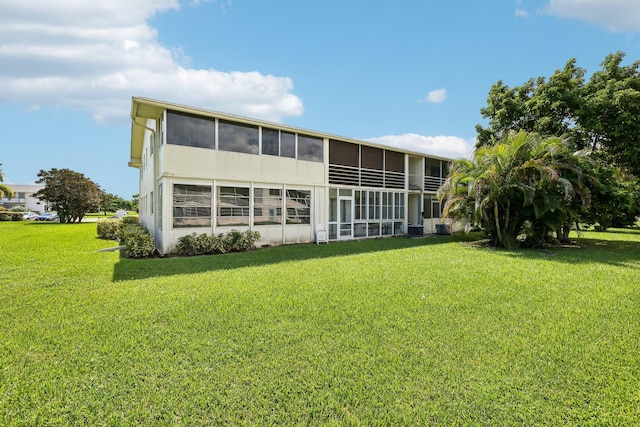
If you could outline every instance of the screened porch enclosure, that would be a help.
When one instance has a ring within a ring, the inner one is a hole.
[[[329,188],[329,239],[334,240],[348,240],[356,238],[362,238],[397,235],[405,234],[406,202],[404,193],[390,191]]]

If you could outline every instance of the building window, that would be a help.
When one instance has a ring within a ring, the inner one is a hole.
[[[382,192],[382,219],[385,220],[389,219],[393,219],[393,193],[387,192]]]
[[[368,218],[369,220],[374,219],[380,219],[380,193],[376,191],[369,191],[368,194],[369,201]]]
[[[298,160],[305,160],[317,162],[323,162],[323,139],[315,137],[304,135],[298,134]]]
[[[425,158],[425,176],[437,177],[441,177],[441,161],[439,160],[429,158]]]
[[[361,164],[362,168],[368,169],[379,170],[383,170],[383,161],[384,151],[378,148],[366,146],[361,146]]]
[[[296,156],[296,138],[294,133],[287,132],[281,131],[280,134],[280,157],[295,158]]]
[[[274,129],[262,128],[262,154],[276,156],[280,156],[280,144],[279,140],[280,138],[279,131]]]
[[[424,200],[423,217],[426,219],[439,219],[441,216],[441,206],[440,202],[435,195],[425,195]]]
[[[253,154],[258,154],[258,127],[254,126],[236,123],[228,122],[220,120],[218,128],[219,134],[218,146],[219,150]]]
[[[283,202],[282,197],[282,190],[280,189],[254,188],[254,225],[282,224],[283,220],[282,211]]]
[[[249,188],[243,187],[218,187],[217,208],[217,225],[224,226],[249,225],[250,217],[250,207]]]
[[[286,190],[286,197],[287,224],[310,224],[311,193],[310,191],[302,190]]]
[[[354,220],[366,220],[367,218],[366,214],[367,210],[367,191],[354,190]]]
[[[173,228],[188,227],[202,227],[211,225],[211,208],[212,194],[210,186],[174,184],[173,189]]]
[[[347,166],[355,168],[359,168],[360,160],[359,145],[335,140],[329,140],[329,162],[330,164]]]
[[[405,213],[404,202],[405,198],[403,193],[394,193],[394,218],[397,219],[404,219],[405,215]]]
[[[213,149],[215,148],[215,120],[211,118],[198,117],[181,113],[171,111],[167,111],[167,143],[170,144]]]
[[[405,168],[404,157],[403,153],[393,151],[385,150],[385,170],[392,172],[404,173]]]

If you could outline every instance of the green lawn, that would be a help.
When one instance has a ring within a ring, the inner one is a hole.
[[[437,425],[640,425],[640,232],[627,230],[583,234],[580,248],[510,251],[487,248],[459,238],[392,239],[269,248],[248,253],[203,257],[138,260],[120,259],[118,252],[97,252],[116,243],[96,239],[95,224],[0,223],[0,425],[388,425],[392,426]]]

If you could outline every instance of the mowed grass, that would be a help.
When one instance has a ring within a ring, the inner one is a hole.
[[[533,425],[640,425],[640,232],[623,230],[582,235],[579,248],[509,251],[486,248],[463,237],[405,238],[268,248],[248,253],[203,257],[138,260],[120,259],[118,252],[97,252],[116,243],[96,239],[95,224],[0,223],[0,425]]]

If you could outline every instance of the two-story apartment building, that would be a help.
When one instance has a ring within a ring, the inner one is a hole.
[[[179,238],[192,232],[214,234],[249,229],[260,231],[260,245],[313,242],[317,226],[327,231],[330,240],[339,240],[411,234],[433,233],[440,222],[440,206],[435,196],[447,173],[449,159],[377,145],[372,143],[279,124],[143,98],[132,98],[132,116],[130,166],[140,169],[140,215],[142,223],[152,233],[160,252],[171,252]]]
[[[44,187],[44,185],[12,185],[9,186],[13,190],[14,194],[12,198],[6,197],[0,199],[0,205],[7,209],[7,210],[16,207],[22,207],[35,212],[41,213],[48,210],[46,203],[32,196]]]

